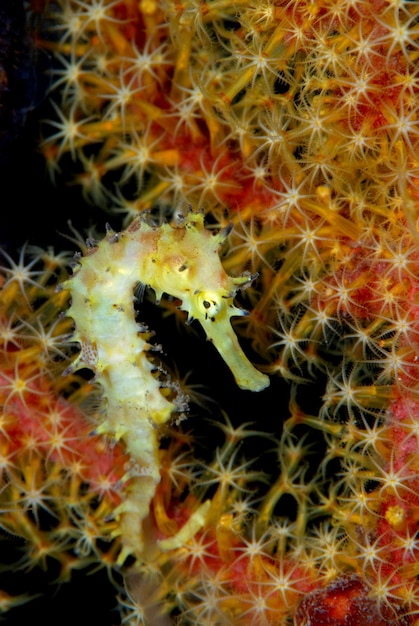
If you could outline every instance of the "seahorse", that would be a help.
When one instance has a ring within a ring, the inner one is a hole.
[[[247,274],[237,277],[228,276],[224,270],[219,255],[220,247],[228,235],[228,228],[215,234],[204,226],[204,214],[190,211],[185,215],[179,215],[171,221],[157,226],[151,224],[140,214],[125,231],[117,232],[108,227],[106,236],[99,242],[90,243],[90,248],[76,263],[72,275],[60,287],[70,291],[70,306],[66,314],[73,318],[75,329],[71,340],[79,345],[81,350],[69,369],[91,368],[102,389],[102,421],[95,431],[123,441],[136,469],[134,476],[130,481],[124,500],[115,512],[123,544],[121,562],[130,554],[138,558],[145,554],[144,521],[149,515],[150,505],[160,478],[160,437],[162,425],[168,422],[177,409],[176,402],[169,399],[154,373],[155,365],[146,358],[150,347],[147,330],[136,322],[135,290],[138,283],[152,287],[158,304],[164,293],[179,299],[181,309],[187,312],[188,321],[197,319],[230,369],[238,385],[245,390],[260,391],[269,385],[269,378],[253,366],[244,354],[231,325],[231,317],[245,315],[245,311],[235,306],[233,300],[238,290],[250,284],[255,277]]]

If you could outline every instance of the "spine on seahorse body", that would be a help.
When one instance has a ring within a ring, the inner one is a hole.
[[[159,429],[178,408],[175,401],[168,400],[153,372],[155,366],[147,359],[147,334],[136,321],[134,304],[136,287],[140,281],[154,290],[158,301],[164,293],[178,298],[182,309],[187,311],[189,320],[198,319],[206,333],[228,365],[240,387],[255,391],[265,388],[269,383],[268,377],[256,370],[243,353],[232,328],[229,318],[246,313],[234,306],[233,299],[237,291],[252,280],[250,276],[230,277],[224,272],[217,250],[227,234],[214,235],[204,227],[203,214],[190,213],[176,223],[150,227],[140,216],[127,230],[120,233],[108,232],[105,238],[80,259],[73,275],[61,286],[71,292],[71,305],[67,313],[75,322],[74,341],[80,345],[80,352],[71,369],[90,368],[103,390],[102,400],[104,420],[97,430],[118,440],[122,439],[136,469],[125,500],[116,512],[120,517],[120,530],[125,548],[124,555],[132,553],[140,557],[144,550],[143,521],[148,516],[150,504],[160,479]]]

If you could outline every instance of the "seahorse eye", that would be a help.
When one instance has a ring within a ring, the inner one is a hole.
[[[206,293],[202,300],[202,304],[205,310],[205,317],[212,319],[219,313],[220,309],[220,304],[217,299],[210,294]]]

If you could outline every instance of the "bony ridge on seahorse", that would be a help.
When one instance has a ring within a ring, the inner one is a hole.
[[[173,222],[151,227],[141,215],[124,231],[116,233],[109,229],[104,239],[89,249],[87,254],[79,259],[73,274],[61,287],[70,291],[71,305],[67,313],[76,322],[72,340],[80,344],[80,352],[70,369],[91,368],[102,388],[102,412],[104,419],[96,431],[123,441],[137,471],[128,488],[125,499],[115,513],[120,517],[119,530],[124,545],[121,563],[129,553],[141,559],[145,549],[143,522],[149,513],[150,504],[160,479],[159,429],[179,407],[162,393],[161,384],[153,373],[155,367],[147,358],[147,335],[137,322],[134,305],[135,289],[139,282],[153,288],[158,303],[164,292],[181,300],[180,308],[188,312],[188,320],[197,319],[216,348],[231,370],[238,385],[243,389],[260,391],[269,385],[269,378],[254,368],[243,352],[231,325],[230,317],[247,314],[232,303],[238,289],[249,285],[254,276],[229,277],[224,270],[219,255],[219,247],[228,235],[228,228],[215,234],[204,227],[204,214],[190,211],[186,216],[179,215]]]

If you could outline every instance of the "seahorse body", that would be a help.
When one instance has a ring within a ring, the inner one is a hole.
[[[97,430],[123,440],[136,469],[135,477],[131,480],[126,499],[116,513],[121,516],[120,527],[126,554],[142,555],[145,547],[142,525],[149,512],[149,506],[160,478],[159,427],[168,421],[177,407],[162,394],[161,384],[153,374],[154,365],[147,359],[147,335],[136,322],[134,305],[136,285],[141,282],[155,290],[157,302],[165,292],[181,300],[181,308],[187,312],[189,319],[198,319],[206,333],[228,365],[240,387],[255,391],[265,388],[269,383],[268,377],[256,370],[244,355],[231,326],[230,317],[246,314],[234,306],[233,299],[238,289],[251,281],[249,276],[229,277],[223,269],[218,252],[226,233],[214,235],[204,227],[203,214],[191,213],[177,223],[151,227],[140,217],[126,230],[120,233],[109,232],[105,238],[80,259],[72,277],[62,285],[71,292],[71,304],[68,313],[75,321],[74,341],[80,344],[80,353],[72,366],[73,370],[86,367],[92,369],[103,390],[103,408],[104,420]]]

